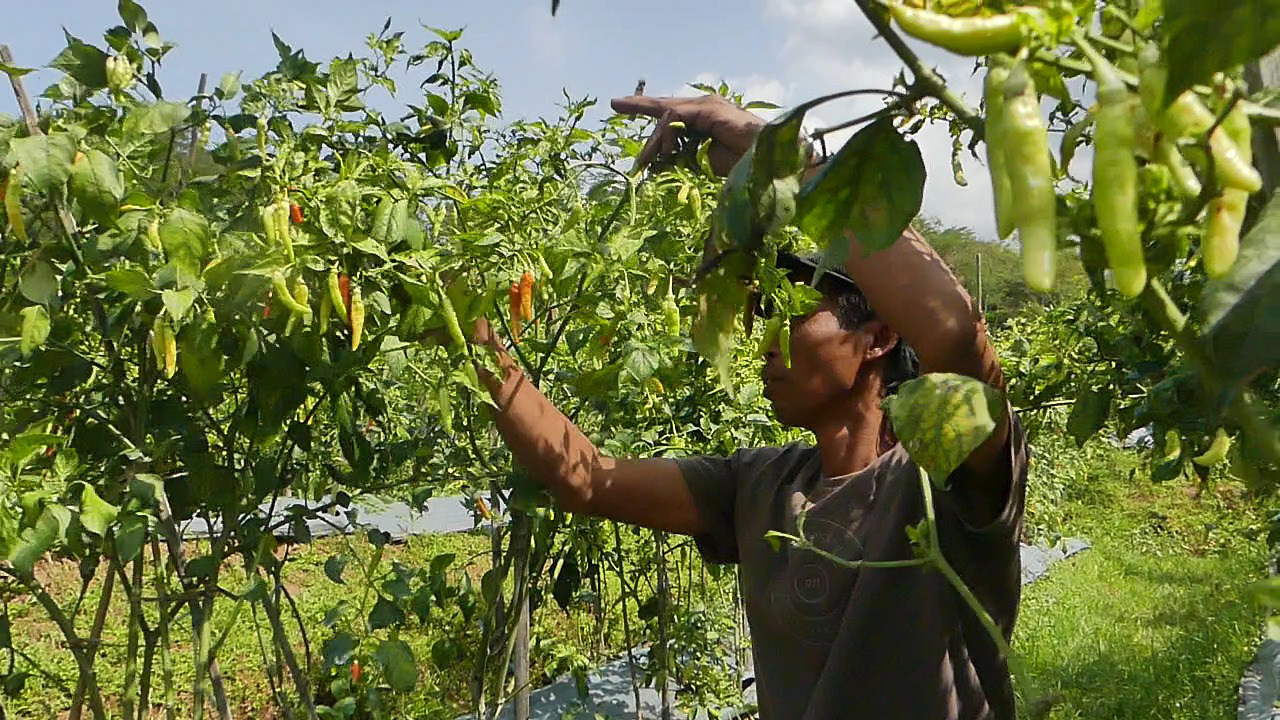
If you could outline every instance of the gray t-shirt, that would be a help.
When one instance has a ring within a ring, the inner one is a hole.
[[[708,530],[695,540],[705,559],[715,563],[739,563],[744,601],[752,639],[761,720],[1006,720],[1016,716],[1008,668],[978,620],[939,572],[917,568],[845,568],[785,543],[776,552],[764,537],[770,529],[796,534],[796,516],[807,507],[805,534],[817,546],[848,560],[878,561],[913,558],[906,530],[925,517],[917,467],[899,443],[860,472],[834,479],[823,478],[817,449],[798,444],[738,451],[728,457],[685,458],[678,461]],[[1026,445],[1020,421],[1013,415],[1008,448],[1009,493],[997,518],[978,529],[966,522],[963,469],[953,476],[949,492],[934,492],[939,535],[945,555],[1009,638],[1012,634],[1020,595],[1019,539],[1022,527],[1026,476]]]

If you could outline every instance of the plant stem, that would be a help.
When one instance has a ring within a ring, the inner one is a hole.
[[[176,720],[175,684],[173,674],[172,658],[170,653],[171,641],[169,630],[168,574],[165,565],[162,561],[158,539],[153,535],[151,542],[153,557],[153,570],[157,596],[158,626],[160,637],[160,651],[161,669],[164,685],[164,702],[167,720]]]
[[[131,720],[134,715],[135,706],[134,702],[138,687],[137,658],[140,631],[141,609],[141,588],[143,580],[143,557],[141,553],[132,561],[132,586],[124,588],[129,601],[128,631],[121,703],[121,715],[126,720]]]
[[[915,85],[926,94],[935,97],[952,111],[956,117],[973,131],[976,138],[980,138],[984,131],[984,123],[977,110],[973,108],[946,86],[944,79],[925,64],[883,17],[871,7],[872,0],[855,0],[861,11],[878,33],[890,46],[912,73]]]
[[[101,636],[113,593],[115,580],[114,571],[116,561],[113,553],[108,562],[108,566],[102,591],[96,611],[85,651],[86,661],[91,667],[95,661],[98,647],[101,643]],[[69,720],[79,720],[85,693],[89,690],[88,685],[94,679],[92,675],[85,675],[83,671],[72,700]]]

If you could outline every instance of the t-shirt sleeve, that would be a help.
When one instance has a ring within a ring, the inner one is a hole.
[[[1024,512],[1028,465],[1028,451],[1024,429],[1020,419],[1009,404],[1005,405],[1010,418],[1009,432],[1003,458],[1004,464],[998,472],[1007,473],[1008,482],[1000,508],[992,519],[980,525],[969,520],[967,509],[972,505],[963,497],[953,497],[953,506],[967,530],[983,535],[1004,538],[1021,534]],[[948,492],[953,495],[963,493],[967,483],[973,482],[964,469],[956,472],[951,479],[951,488]]]
[[[676,460],[697,507],[705,528],[704,532],[694,537],[696,545],[706,561],[719,564],[734,563],[738,562],[738,548],[736,534],[736,507],[739,475],[736,457],[708,456],[695,456]]]

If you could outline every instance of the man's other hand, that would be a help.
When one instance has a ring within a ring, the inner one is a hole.
[[[660,155],[673,152],[680,129],[670,127],[673,122],[681,122],[689,130],[710,136],[713,140],[707,154],[713,170],[720,175],[725,176],[750,146],[764,121],[752,113],[715,94],[708,94],[695,98],[653,97],[638,95],[612,99],[611,106],[616,113],[634,115],[639,114],[657,118],[657,127],[637,157],[636,168],[643,168]]]

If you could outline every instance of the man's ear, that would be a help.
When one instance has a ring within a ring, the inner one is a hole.
[[[865,323],[859,330],[866,335],[869,341],[864,351],[863,358],[864,362],[872,361],[885,356],[896,346],[900,338],[898,334],[890,328],[881,320],[872,320]]]

